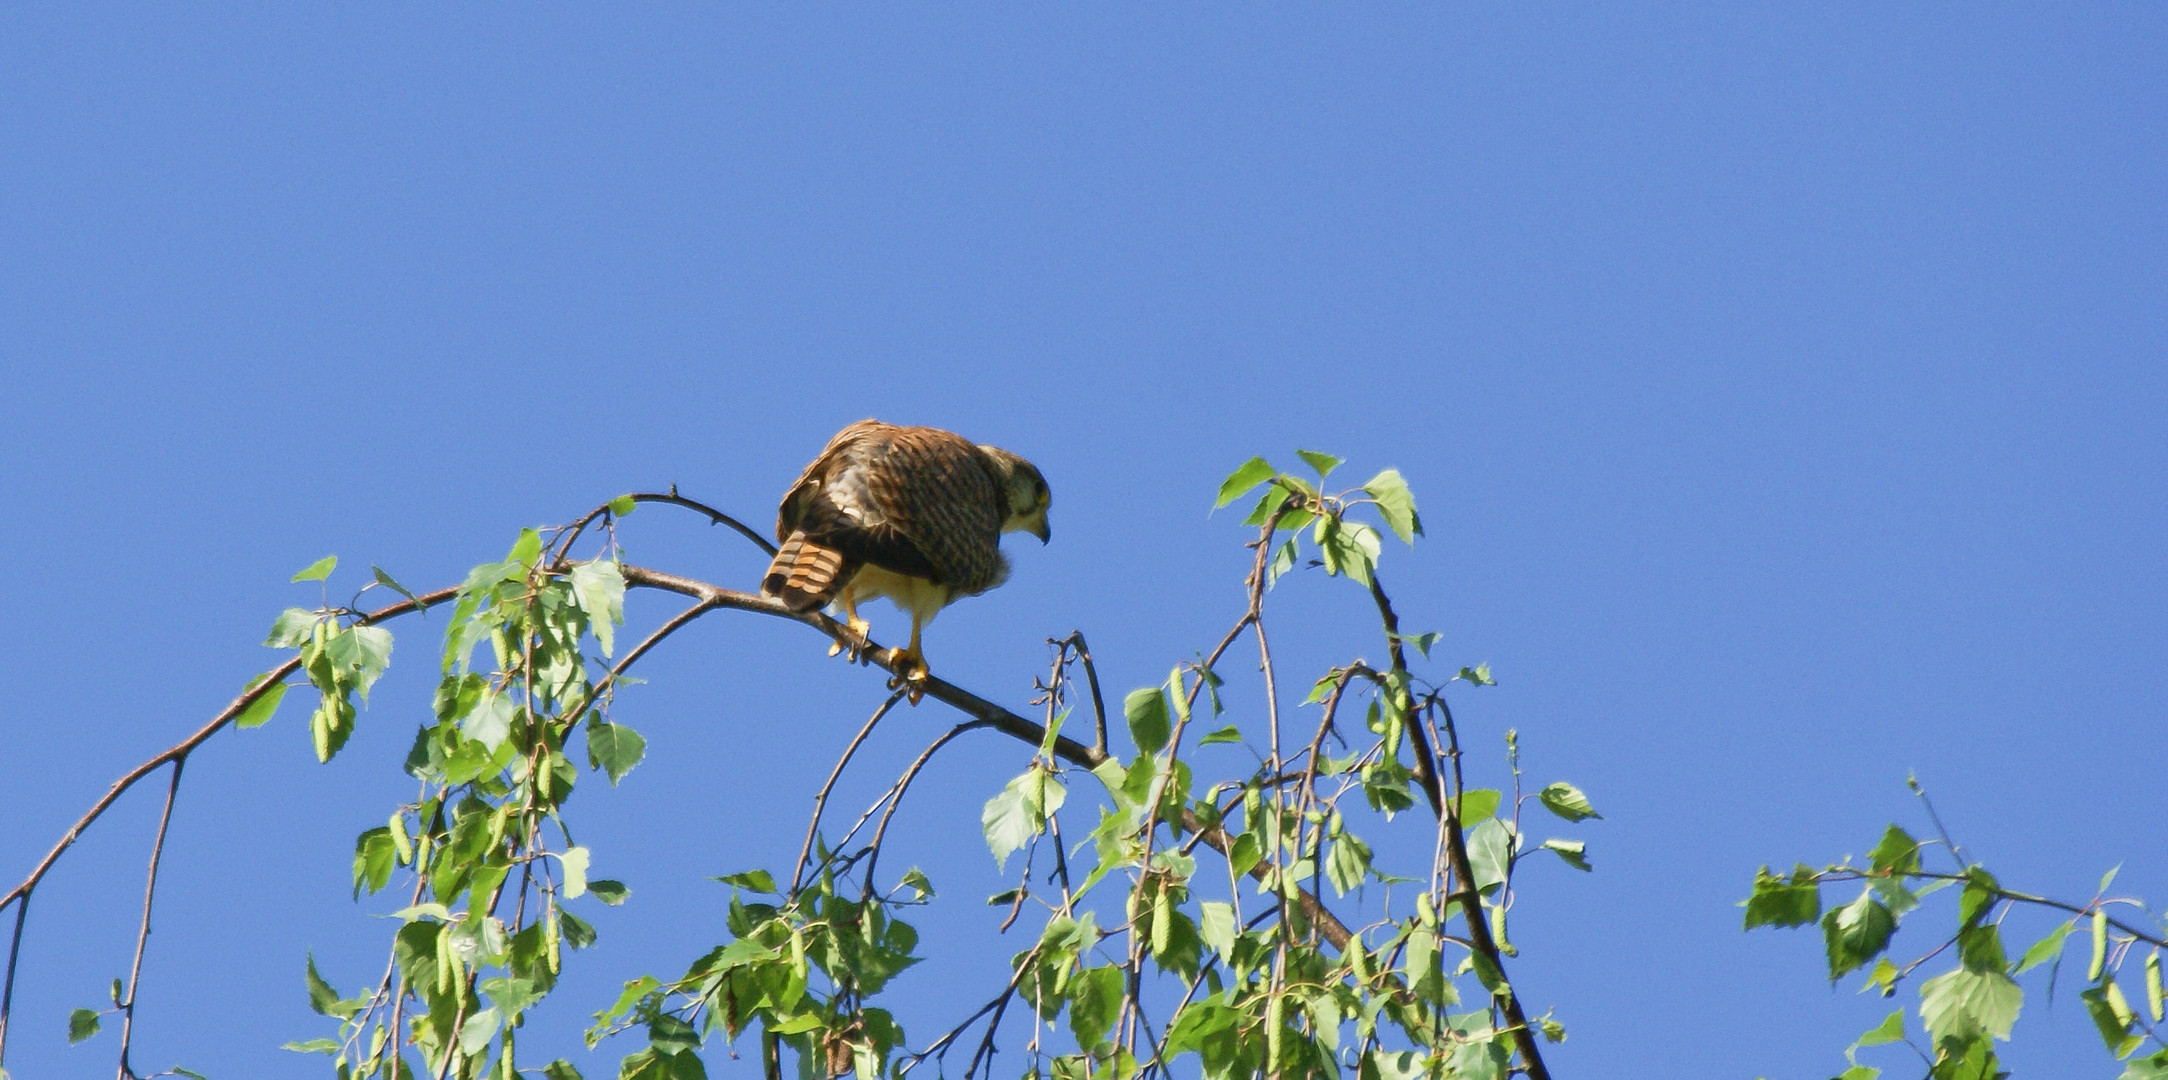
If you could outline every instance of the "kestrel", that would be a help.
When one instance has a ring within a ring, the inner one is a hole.
[[[949,602],[989,590],[1005,581],[1009,566],[999,547],[999,534],[1024,530],[1047,542],[1050,490],[1038,469],[1014,454],[936,428],[895,426],[868,419],[842,429],[794,484],[779,506],[776,534],[780,547],[762,583],[762,590],[798,613],[834,604],[857,639],[853,654],[864,646],[869,625],[856,611],[859,603],[885,596],[913,618],[909,644],[894,656],[893,671],[916,702],[930,673],[921,650],[921,631]]]

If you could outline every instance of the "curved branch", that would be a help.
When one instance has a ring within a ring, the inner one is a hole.
[[[621,568],[628,585],[665,590],[711,602],[714,606],[756,612],[803,623],[837,640],[844,640],[845,626],[819,612],[795,613],[773,598],[729,590],[700,581],[627,564]],[[1035,748],[1043,743],[1045,731],[1041,725],[934,676],[926,681],[926,695]],[[1303,889],[1297,896],[1298,906],[1335,948],[1345,948],[1354,933],[1313,894]],[[1055,738],[1054,755],[1069,763],[1090,770],[1108,759],[1108,754],[1063,735]],[[1223,856],[1231,851],[1233,840],[1219,827],[1206,828],[1192,812],[1185,810],[1180,819],[1181,827]],[[892,664],[893,650],[868,642],[864,654],[883,666]],[[1269,871],[1260,865],[1250,875],[1260,879]]]
[[[127,999],[123,1006],[117,1080],[135,1080],[129,1061],[134,1016],[139,996],[141,969],[151,928],[152,909],[159,866],[186,759],[184,755],[174,760],[168,792],[148,865],[140,929],[128,984]]]
[[[1504,957],[1492,933],[1477,886],[1460,819],[1457,794],[1450,801],[1429,739],[1415,719],[1413,701],[1403,698],[1409,721],[1404,725],[1419,765],[1417,776],[1444,832],[1447,857],[1471,943],[1501,975],[1501,986],[1494,993],[1520,1054],[1522,1069],[1530,1080],[1550,1080],[1534,1031],[1509,980],[1503,979]],[[1392,671],[1406,679],[1408,670],[1397,616],[1374,570],[1369,587],[1386,633]],[[1454,740],[1455,791],[1460,791],[1457,738],[1449,707],[1440,696],[1434,699],[1444,719],[1448,739]]]
[[[63,836],[26,878],[0,899],[0,909],[27,897],[55,862],[123,793],[160,767],[179,760],[214,735],[274,687],[301,667],[297,656],[274,668],[255,686],[239,695],[201,729],[125,774]],[[352,625],[373,625],[453,598],[461,590],[451,586],[359,616]]]
[[[12,992],[16,965],[15,960],[18,954],[30,896],[25,893],[16,909],[16,917],[9,950],[4,981],[4,988],[0,988],[0,1060],[4,1060],[4,1052],[12,1003]]]
[[[906,693],[903,688],[892,693],[872,715],[851,742],[838,760],[814,801],[814,808],[793,874],[790,891],[793,896],[797,893],[827,801],[842,772],[875,727]]]
[[[707,516],[712,524],[726,525],[745,537],[771,558],[777,553],[777,548],[760,533],[729,515],[697,501],[679,495],[674,485],[668,493],[641,492],[629,495],[637,503],[660,503],[679,506]]]

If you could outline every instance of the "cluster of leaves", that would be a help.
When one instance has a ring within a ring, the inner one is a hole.
[[[1818,869],[1801,864],[1786,876],[1761,868],[1745,906],[1745,926],[1794,927],[1820,923],[1832,983],[1855,971],[1865,971],[1863,988],[1893,998],[1902,984],[1917,979],[1919,1001],[1913,1009],[1899,1008],[1848,1047],[1842,1080],[1875,1080],[1881,1069],[1858,1062],[1860,1049],[1905,1043],[1926,1063],[1934,1080],[1990,1080],[2003,1075],[1994,1044],[2009,1039],[2025,998],[2019,977],[2044,966],[2051,994],[2072,939],[2082,937],[2091,945],[2080,995],[2110,1054],[2128,1062],[2122,1080],[2168,1080],[2168,1040],[2164,1040],[2161,950],[2168,947],[2168,926],[2135,899],[2107,895],[2115,873],[2110,870],[2088,902],[2072,904],[2004,887],[1984,866],[1964,860],[1958,847],[1945,839],[1921,842],[1893,823],[1870,852],[1866,867],[1847,860]],[[1889,956],[1900,922],[1922,910],[1927,895],[1956,886],[1955,927],[1923,954],[1903,964]],[[2006,917],[2024,908],[2068,916],[2011,960],[2002,932]],[[1846,903],[1824,908],[1822,886],[1857,882],[1861,890]],[[1916,972],[1939,955],[1954,952],[1955,966],[1923,979]],[[2142,1012],[2124,988],[2125,981],[2143,982]],[[1915,1011],[1925,1044],[1908,1035],[1908,1018]],[[1931,867],[1923,854],[1940,850],[1947,867]]]
[[[769,872],[755,869],[717,879],[734,887],[727,922],[734,939],[703,954],[681,977],[666,982],[647,975],[627,983],[616,1003],[599,1013],[587,1037],[591,1046],[608,1036],[633,1028],[644,1030],[649,1045],[624,1058],[620,1080],[687,1080],[705,1075],[693,1052],[718,1029],[731,1041],[757,1023],[771,1055],[781,1046],[794,1051],[804,1076],[877,1075],[903,1041],[903,1031],[886,1009],[866,1004],[897,975],[916,962],[917,930],[896,914],[900,909],[925,903],[934,894],[925,876],[914,869],[886,896],[862,888],[854,898],[848,877],[839,877],[833,853],[825,852],[820,872],[807,885],[782,893]]]
[[[288,1049],[330,1055],[339,1078],[423,1076],[404,1052],[417,1051],[431,1077],[515,1076],[516,1032],[557,981],[565,951],[591,945],[596,931],[565,905],[588,895],[605,904],[623,903],[630,891],[620,882],[590,877],[591,852],[576,844],[560,813],[580,774],[566,745],[580,731],[588,764],[619,781],[645,753],[641,736],[608,718],[615,673],[606,668],[622,616],[623,576],[610,558],[574,564],[546,558],[540,534],[525,529],[505,559],[473,569],[453,602],[431,721],[418,730],[404,767],[420,784],[417,797],[356,838],[352,875],[357,896],[409,885],[386,977],[375,990],[344,997],[309,963],[305,977],[312,1008],[339,1023],[335,1035],[288,1044]],[[283,613],[267,643],[300,649],[304,669],[321,696],[311,724],[319,758],[336,754],[354,728],[353,693],[364,694],[390,661],[391,635],[380,628],[356,624],[352,607]],[[569,1063],[556,1060],[541,1070],[552,1080],[571,1080],[579,1074]],[[475,651],[487,642],[493,664],[476,671]],[[329,560],[303,573],[320,579],[332,570]],[[378,582],[399,588],[378,570]]]
[[[1265,488],[1243,524],[1261,528],[1277,515],[1276,528],[1290,533],[1274,550],[1267,567],[1267,586],[1298,564],[1301,532],[1307,526],[1318,563],[1330,574],[1345,574],[1367,587],[1383,548],[1380,534],[1373,525],[1346,517],[1347,511],[1364,504],[1372,506],[1384,525],[1398,538],[1410,546],[1423,530],[1413,495],[1398,469],[1387,468],[1353,491],[1329,494],[1322,488],[1344,459],[1312,451],[1296,452],[1312,468],[1317,480],[1278,470],[1262,456],[1248,460],[1222,483],[1215,505],[1222,508],[1261,486]]]
[[[1455,769],[1438,827],[1473,853],[1474,882],[1458,882],[1443,861],[1403,878],[1374,865],[1372,847],[1351,828],[1351,815],[1384,820],[1415,805],[1420,777],[1436,774],[1444,758],[1415,763],[1407,755],[1440,742],[1410,738],[1414,725],[1451,729],[1442,686],[1425,684],[1399,662],[1382,672],[1358,661],[1324,675],[1305,704],[1319,706],[1318,727],[1306,751],[1283,755],[1270,703],[1249,724],[1220,727],[1197,742],[1246,745],[1258,763],[1249,773],[1202,786],[1183,754],[1184,734],[1207,707],[1214,724],[1226,718],[1214,656],[1175,668],[1163,684],[1129,693],[1122,707],[1135,756],[1103,759],[1089,769],[1102,794],[1089,838],[1064,851],[1057,814],[1069,802],[1062,761],[1052,752],[1063,714],[1052,716],[1040,754],[984,808],[984,833],[997,861],[1025,852],[1024,879],[996,903],[1036,901],[1047,913],[1035,943],[1015,957],[1010,992],[1048,1025],[1066,1016],[1067,1051],[1043,1046],[1034,1026],[1030,1069],[1061,1080],[1166,1075],[1181,1056],[1195,1054],[1205,1077],[1271,1076],[1498,1077],[1527,1066],[1500,1005],[1511,993],[1497,955],[1454,934],[1448,921],[1474,902],[1501,939],[1513,871],[1522,854],[1518,789],[1510,802],[1496,789],[1460,789]],[[1326,572],[1374,588],[1380,531],[1349,513],[1368,505],[1391,532],[1410,543],[1422,532],[1413,497],[1397,471],[1386,470],[1349,493],[1324,490],[1338,458],[1303,451],[1316,479],[1282,473],[1260,458],[1244,465],[1221,487],[1220,506],[1264,485],[1248,522],[1262,531],[1250,626],[1261,622],[1262,593],[1312,551]],[[1340,897],[1373,883],[1414,895],[1401,914],[1349,931],[1323,905],[1324,885]],[[1338,758],[1326,753],[1344,696],[1368,695],[1364,718],[1370,740]],[[1577,789],[1558,783],[1529,798],[1572,822],[1597,816]],[[1581,842],[1556,840],[1543,846],[1586,870]],[[1037,894],[1032,869],[1044,839],[1055,863]],[[1447,680],[1489,685],[1488,670],[1465,668]],[[1073,885],[1069,861],[1089,849],[1089,870]],[[1544,1035],[1562,1039],[1563,1028],[1546,1018],[1535,1023]],[[1407,635],[1425,654],[1437,635]],[[1100,902],[1096,893],[1118,887],[1121,903]]]

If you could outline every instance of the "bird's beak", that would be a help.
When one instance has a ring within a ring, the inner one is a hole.
[[[1029,530],[1042,541],[1042,546],[1050,541],[1050,525],[1043,516],[1034,528]]]

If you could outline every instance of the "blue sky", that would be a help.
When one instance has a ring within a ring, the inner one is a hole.
[[[2152,5],[2057,7],[1270,8],[1192,7],[576,8],[19,5],[0,17],[0,504],[13,508],[11,587],[0,607],[0,876],[11,884],[115,776],[196,726],[275,657],[257,644],[278,609],[315,598],[285,577],[326,552],[433,586],[501,554],[518,527],[565,521],[619,491],[671,485],[758,522],[829,433],[860,416],[946,426],[1031,457],[1054,487],[1054,543],[1018,552],[1011,584],[944,614],[927,647],[944,676],[1020,705],[1053,637],[1083,627],[1115,687],[1152,682],[1240,613],[1241,530],[1205,512],[1220,477],[1244,458],[1309,446],[1406,473],[1430,537],[1382,564],[1410,624],[1441,631],[1441,658],[1491,663],[1501,683],[1463,706],[1480,747],[1517,727],[1532,780],[1573,779],[1607,816],[1584,830],[1597,873],[1535,872],[1515,912],[1523,994],[1568,1024],[1559,1076],[1822,1078],[1883,1007],[1825,982],[1814,936],[1738,932],[1737,901],[1756,867],[1862,852],[1890,819],[1919,822],[1903,778],[1916,769],[1961,839],[2010,883],[2080,898],[2118,861],[2130,892],[2168,900],[2159,773],[2168,619],[2168,21]],[[297,711],[197,755],[175,818],[137,1041],[139,1061],[234,1077],[314,1073],[278,1043],[319,1033],[300,988],[304,952],[356,985],[380,969],[386,926],[346,899],[350,837],[410,794],[395,769],[427,700],[433,626],[410,624],[358,738],[332,766],[314,764]],[[717,618],[672,642],[624,708],[657,749],[623,786],[578,805],[601,872],[635,887],[554,1007],[565,1043],[625,977],[682,963],[721,936],[715,873],[788,859],[819,777],[882,691],[795,627]],[[92,1075],[110,1067],[111,1039],[68,1049],[63,1019],[124,970],[156,799],[143,790],[91,832],[33,906],[8,1056],[16,1077]],[[976,999],[1016,943],[983,944],[994,869],[976,840],[977,807],[1029,755],[992,742],[960,748],[911,804],[906,842],[943,891],[942,960],[907,975],[929,1005]],[[732,537],[647,508],[627,523],[633,561],[750,587],[760,559]],[[2077,1001],[2030,996],[2009,1059],[2021,1075],[2112,1075]],[[1375,649],[1340,581],[1287,586],[1291,662],[1317,669]],[[870,786],[946,721],[923,708],[876,748]],[[667,604],[636,596],[631,621],[653,625]]]

